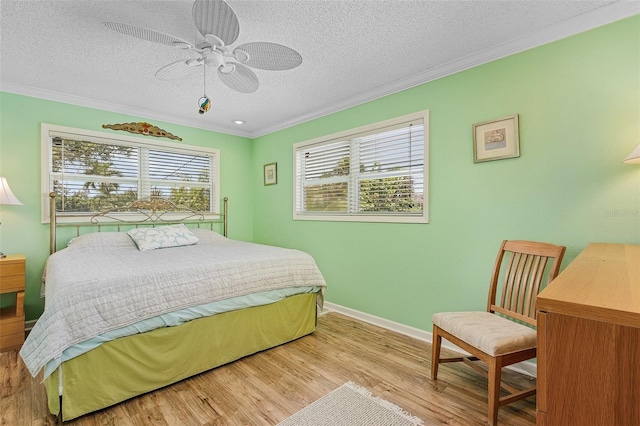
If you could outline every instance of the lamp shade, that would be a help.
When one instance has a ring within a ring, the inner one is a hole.
[[[0,205],[23,205],[15,196],[12,192],[5,177],[0,177]]]
[[[638,145],[630,155],[626,157],[623,161],[623,163],[638,164],[640,164],[640,145]]]

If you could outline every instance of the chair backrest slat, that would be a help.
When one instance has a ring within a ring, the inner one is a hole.
[[[500,306],[505,307],[509,306],[511,304],[509,302],[512,297],[512,293],[506,290],[512,290],[515,273],[514,269],[517,269],[517,265],[519,262],[520,254],[518,253],[511,252],[506,268],[505,273],[505,283],[503,288]]]
[[[535,317],[535,301],[536,297],[541,290],[541,284],[543,279],[544,273],[549,257],[543,256],[536,256],[536,265],[529,284],[529,293],[527,297],[526,305],[526,309],[524,310],[524,314],[530,317]]]
[[[518,275],[514,285],[514,296],[512,301],[512,305],[510,305],[511,310],[519,313],[523,313],[524,307],[524,299],[528,289],[527,284],[528,278],[530,274],[533,258],[534,257],[526,254],[521,256],[521,262]]]
[[[526,280],[523,284],[523,290],[520,297],[519,302],[517,309],[518,312],[522,312],[523,314],[528,316],[530,313],[530,305],[533,288],[535,287],[535,281],[538,274],[538,269],[540,262],[540,256],[534,255],[528,257],[529,264],[527,276],[525,278]]]
[[[509,315],[534,325],[536,316],[535,301],[538,294],[541,290],[543,281],[546,275],[548,283],[556,277],[559,271],[564,253],[565,247],[551,244],[527,241],[505,241],[501,245],[492,276],[488,304],[488,311]],[[499,303],[495,304],[499,292],[500,291]],[[504,269],[501,265],[504,259],[505,261]],[[499,289],[499,282],[501,277],[503,278]]]

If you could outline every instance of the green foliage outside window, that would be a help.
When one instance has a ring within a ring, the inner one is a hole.
[[[359,188],[359,210],[363,212],[420,212],[423,205],[422,195],[415,192],[413,179],[407,175],[388,177],[364,179],[360,179]],[[348,183],[343,182],[307,186],[305,190],[305,206],[307,212],[348,212]],[[350,169],[350,159],[347,155],[339,161],[334,169],[321,175],[321,178],[348,176]],[[359,169],[360,175],[364,176],[381,172],[382,168],[379,162],[368,168],[361,163]],[[393,168],[388,171],[402,170]]]
[[[54,138],[52,142],[52,162],[53,190],[61,196],[56,199],[56,210],[63,212],[100,212],[116,208],[122,208],[142,197],[139,191],[140,176],[138,163],[140,154],[140,148],[83,141]],[[176,206],[204,212],[211,210],[211,192],[208,187],[209,181],[209,168],[196,169],[192,166],[187,173],[180,173],[181,157],[194,158],[193,156],[170,153],[171,159],[168,163],[172,174],[165,179],[155,178],[150,187],[150,191],[146,198],[162,197],[173,202]],[[205,185],[190,186],[186,182],[198,182]]]

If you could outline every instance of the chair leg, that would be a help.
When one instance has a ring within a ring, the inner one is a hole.
[[[436,380],[437,378],[439,364],[442,339],[438,332],[439,328],[435,325],[433,326],[432,343],[432,347],[431,370],[431,376],[432,380]]]
[[[489,425],[493,426],[497,425],[499,403],[500,403],[501,376],[502,364],[502,359],[498,357],[499,358],[492,358],[488,364],[488,421]]]

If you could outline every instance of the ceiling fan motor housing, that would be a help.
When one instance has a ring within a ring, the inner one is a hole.
[[[203,52],[204,61],[205,65],[210,66],[216,69],[220,68],[221,66],[225,64],[224,56],[220,51],[216,50],[212,50],[208,49]]]

